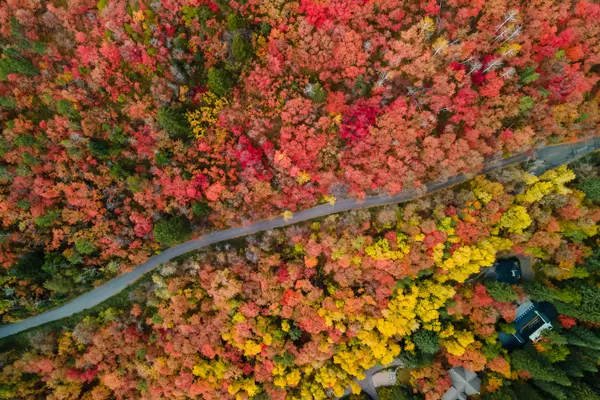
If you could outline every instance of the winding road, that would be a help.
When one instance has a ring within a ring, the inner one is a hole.
[[[281,217],[259,221],[248,226],[233,228],[214,232],[172,247],[152,257],[132,270],[109,281],[57,308],[26,319],[22,321],[0,327],[0,339],[43,324],[64,318],[97,305],[120,292],[139,278],[159,265],[179,256],[217,243],[267,230],[275,229],[320,217],[355,209],[366,208],[410,201],[423,195],[411,191],[401,191],[394,195],[369,196],[364,199],[351,198],[340,200],[333,205],[324,204],[294,213],[291,219],[285,220]],[[545,170],[571,161],[600,148],[600,136],[575,143],[541,147],[526,153],[520,153],[506,158],[490,159],[479,173],[485,173],[530,160],[541,169]],[[472,179],[464,175],[457,175],[445,181],[426,185],[425,195]]]

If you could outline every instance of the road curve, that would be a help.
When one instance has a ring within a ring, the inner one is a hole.
[[[238,227],[214,232],[172,247],[152,257],[132,270],[109,281],[59,307],[21,321],[0,327],[0,339],[43,324],[64,318],[97,305],[120,292],[147,272],[174,258],[198,249],[217,243],[267,230],[283,227],[312,219],[355,209],[366,208],[409,201],[422,196],[412,191],[403,191],[393,195],[370,196],[363,199],[350,198],[337,201],[334,205],[326,204],[320,205],[294,213],[291,219],[285,220],[281,217],[259,221],[248,226]],[[570,161],[600,148],[600,136],[575,143],[540,147],[533,152],[521,153],[499,160],[490,160],[479,173],[485,173],[533,159],[541,160],[550,168]],[[470,178],[464,175],[457,175],[446,181],[428,184],[424,195],[464,182]]]

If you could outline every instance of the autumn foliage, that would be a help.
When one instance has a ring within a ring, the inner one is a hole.
[[[567,281],[581,275],[583,260],[591,255],[591,249],[583,243],[597,235],[600,210],[567,184],[576,176],[563,166],[536,178],[517,169],[507,169],[494,179],[479,177],[456,189],[447,190],[401,206],[391,206],[372,211],[358,210],[250,237],[241,248],[224,243],[181,262],[163,265],[148,284],[133,292],[131,309],[109,309],[78,324],[73,331],[37,339],[40,343],[5,367],[0,378],[17,383],[33,374],[39,380],[9,387],[15,397],[47,393],[64,399],[84,395],[93,398],[173,398],[201,396],[206,399],[245,398],[266,394],[272,398],[319,399],[341,394],[354,378],[362,378],[364,371],[377,363],[386,364],[397,358],[437,353],[432,364],[413,370],[411,383],[430,400],[438,399],[449,386],[446,368],[461,365],[477,372],[488,371],[490,389],[497,389],[504,379],[513,377],[510,361],[497,342],[497,324],[513,322],[516,307],[510,299],[526,298],[522,288],[499,289],[468,281],[499,256],[509,254],[533,255],[543,261],[536,270],[540,277]],[[484,233],[475,238],[464,225],[481,224]],[[573,330],[578,321],[565,315],[563,324]],[[561,211],[566,206],[577,209],[576,219]],[[567,295],[556,294],[563,301],[572,301]]]
[[[157,238],[155,226],[164,220],[186,218],[193,234],[272,216],[349,196],[396,192],[479,169],[490,155],[528,150],[537,145],[580,139],[596,131],[598,123],[599,6],[592,1],[504,1],[483,2],[445,1],[442,7],[434,2],[275,0],[222,1],[198,0],[141,1],[109,0],[6,1],[0,3],[0,124],[0,261],[6,269],[0,279],[13,290],[26,292],[2,318],[6,323],[89,287],[146,259],[163,245],[189,236]],[[14,272],[20,259],[42,250],[36,265],[46,273],[36,276]],[[475,242],[478,230],[472,223],[456,228]],[[427,234],[426,244],[439,242],[447,232]],[[506,220],[518,218],[521,209],[515,208]],[[466,273],[476,266],[458,265]]]

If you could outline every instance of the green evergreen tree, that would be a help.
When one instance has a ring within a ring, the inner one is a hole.
[[[242,17],[237,14],[233,13],[232,13],[227,16],[227,24],[228,30],[229,32],[233,32],[238,30],[243,29],[246,27],[246,22]]]
[[[512,302],[517,300],[517,295],[510,284],[491,280],[485,282],[485,286],[487,291],[494,300],[501,302]]]
[[[110,145],[108,141],[102,139],[98,139],[92,138],[88,144],[88,148],[92,154],[100,158],[106,157],[110,155]]]
[[[241,34],[239,33],[234,36],[232,43],[232,54],[235,60],[242,63],[248,60],[252,57],[252,44]]]
[[[233,86],[233,82],[229,75],[227,71],[219,68],[211,67],[208,71],[208,81],[210,89],[214,93],[219,96],[225,96]]]
[[[514,382],[511,386],[516,396],[516,400],[524,399],[529,400],[547,400],[547,397],[541,394],[534,386],[527,383],[520,383]]]
[[[8,74],[23,74],[29,76],[39,74],[39,69],[33,65],[30,61],[20,57],[16,58],[0,58],[0,80],[4,80],[8,79]]]
[[[483,396],[483,400],[518,400],[515,394],[510,385],[510,382],[506,382],[503,386],[496,391],[488,393]]]
[[[426,354],[434,354],[438,352],[440,347],[438,337],[435,332],[422,330],[417,330],[419,331],[415,332],[412,338],[418,350],[419,350]]]
[[[566,389],[565,387],[550,381],[546,381],[534,380],[533,384],[534,383],[537,388],[549,395],[549,398],[553,398],[559,400],[565,400],[570,399],[569,394],[570,389]]]
[[[187,135],[189,131],[187,121],[184,115],[179,111],[173,108],[162,108],[158,110],[156,117],[159,125],[163,130],[168,132],[170,136],[177,138],[182,137]]]
[[[590,285],[586,282],[577,282],[571,284],[569,288],[581,296],[581,304],[560,302],[558,301],[554,303],[559,313],[573,317],[579,320],[594,323],[600,323],[600,287]]]
[[[545,382],[555,382],[564,386],[570,386],[571,383],[566,374],[561,370],[555,367],[545,358],[541,356],[535,351],[517,350],[512,353],[510,363],[512,368],[517,371],[527,371],[534,379]]]
[[[24,279],[38,282],[42,282],[50,276],[42,268],[45,262],[45,256],[42,248],[37,248],[20,258],[18,262],[9,269],[9,274],[19,279]]]
[[[175,216],[159,222],[154,225],[153,234],[155,239],[160,243],[166,246],[171,246],[185,241],[189,239],[192,233],[189,221],[184,216]]]
[[[533,282],[523,282],[522,287],[530,298],[536,301],[543,302],[553,302],[555,299],[552,289],[546,286],[539,282],[535,281]]]
[[[192,204],[192,210],[195,217],[202,218],[207,216],[210,214],[211,210],[207,203],[197,202],[196,202]]]
[[[327,92],[319,82],[316,83],[312,85],[311,84],[311,89],[308,95],[314,103],[321,103],[326,100],[327,96]]]
[[[56,102],[56,109],[58,113],[64,116],[71,118],[78,118],[80,117],[79,113],[75,108],[72,102],[65,100],[60,100]]]
[[[583,378],[587,372],[596,373],[598,370],[595,359],[590,357],[585,353],[589,353],[588,349],[575,348],[571,348],[571,354],[562,362],[557,365],[571,377],[578,378]]]
[[[594,252],[591,256],[586,259],[584,266],[587,271],[591,273],[600,273],[600,247],[599,247],[594,250]]]
[[[590,329],[583,328],[583,327],[576,326],[566,331],[564,335],[567,342],[571,345],[593,349],[600,350],[600,336],[596,333]]]
[[[583,382],[577,382],[570,391],[569,395],[570,395],[569,399],[586,400],[600,400],[600,396],[594,392],[590,386]]]
[[[584,181],[579,185],[579,189],[585,193],[587,198],[593,201],[600,202],[600,178],[596,177],[597,178],[592,178]]]

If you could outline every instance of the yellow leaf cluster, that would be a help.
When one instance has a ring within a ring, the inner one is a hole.
[[[461,356],[465,351],[467,347],[475,341],[472,333],[465,330],[453,332],[455,333],[451,336],[446,339],[442,340],[442,344],[450,354],[457,356]]]
[[[396,335],[405,336],[409,335],[418,328],[418,324],[415,311],[419,294],[419,290],[416,286],[412,286],[409,293],[404,293],[400,290],[396,291],[396,296],[390,301],[387,308],[382,311],[383,318],[377,319],[376,326],[378,331],[385,337],[390,337]]]
[[[421,322],[423,329],[435,331],[439,331],[441,327],[439,320],[439,312],[438,310],[444,306],[446,302],[454,296],[455,292],[454,288],[450,286],[432,282],[433,281],[427,281],[419,286],[418,303],[415,311]]]
[[[532,221],[525,207],[518,205],[512,205],[502,216],[499,223],[500,227],[508,229],[509,232],[514,233],[522,233],[524,229],[528,228],[531,225]]]
[[[459,282],[463,282],[472,274],[478,272],[481,267],[491,265],[494,261],[494,254],[491,254],[475,246],[463,246],[454,251],[451,257],[443,261],[441,268],[449,272],[448,274],[439,276],[439,281],[454,280]]]
[[[429,35],[435,31],[435,23],[433,19],[431,17],[427,16],[427,17],[423,18],[419,24],[419,28],[422,34],[424,34]]]
[[[454,234],[455,230],[453,226],[453,222],[452,218],[448,217],[446,217],[439,221],[437,225],[437,229],[441,231],[446,232],[449,236]]]
[[[554,193],[563,194],[565,195],[571,193],[571,190],[566,187],[565,184],[575,179],[575,173],[563,165],[558,168],[546,172],[539,178],[529,176],[526,181],[529,186],[525,193],[524,193],[516,197],[517,202],[522,203],[530,204],[540,200],[545,196]]]
[[[555,169],[546,172],[540,176],[540,180],[548,181],[552,182],[557,185],[563,185],[575,179],[575,173],[571,170],[565,165],[561,165],[561,166]]]
[[[498,53],[508,58],[509,57],[516,56],[520,50],[521,49],[521,45],[517,43],[507,43],[499,48]]]
[[[228,104],[227,100],[224,98],[220,98],[212,92],[207,92],[203,94],[202,98],[204,105],[200,107],[200,109],[195,111],[191,111],[186,114],[187,119],[196,137],[200,137],[204,135],[209,128],[217,122],[218,117],[220,110]]]
[[[323,200],[333,206],[336,202],[337,200],[335,196],[331,195],[325,195],[324,197],[323,195]]]
[[[475,195],[483,204],[489,203],[492,199],[500,196],[504,193],[504,189],[501,183],[489,181],[482,176],[477,176],[471,183],[472,188]]]
[[[245,379],[236,380],[233,384],[229,385],[227,389],[229,394],[233,395],[239,392],[246,392],[249,397],[255,396],[259,392],[259,388],[256,384],[254,380],[249,378]],[[245,396],[240,396],[240,398],[245,398]]]
[[[73,340],[72,336],[72,332],[65,332],[60,338],[58,341],[58,354],[61,355],[67,354],[71,351]]]
[[[260,353],[262,348],[262,343],[251,340],[247,340],[244,345],[243,348],[245,357],[246,356],[252,356],[256,355]]]
[[[327,326],[330,327],[336,324],[336,327],[342,328],[341,331],[345,331],[345,326],[340,322],[350,317],[345,313],[343,312],[343,308],[339,307],[337,311],[333,311],[329,309],[322,308],[318,310],[318,314],[323,317]]]
[[[298,368],[294,368],[288,369],[280,364],[276,364],[272,372],[275,377],[273,381],[275,385],[279,387],[284,388],[288,386],[292,387],[297,386],[300,381],[301,377],[301,372]]]
[[[310,181],[311,177],[311,175],[304,171],[298,174],[296,178],[296,181],[301,185]]]
[[[448,40],[443,37],[439,37],[432,43],[432,48],[436,54],[444,53],[448,47]]]
[[[316,370],[315,375],[315,381],[321,384],[321,388],[315,387],[310,391],[311,395],[306,397],[303,394],[302,399],[306,398],[323,399],[327,397],[326,393],[322,388],[331,388],[335,396],[340,397],[344,394],[345,386],[343,383],[348,378],[345,372],[337,368],[331,367],[323,367]]]
[[[199,377],[204,381],[208,383],[213,387],[219,386],[226,373],[230,370],[230,365],[224,361],[220,359],[213,360],[209,361],[201,359],[195,365],[192,370],[193,375]]]
[[[384,238],[380,238],[375,242],[365,248],[365,253],[372,258],[376,260],[397,260],[401,259],[410,251],[410,247],[408,243],[400,242],[402,246],[397,250],[391,250],[388,240]]]
[[[551,182],[537,182],[527,189],[527,191],[521,195],[517,196],[517,200],[522,203],[532,203],[536,202],[540,200],[545,196],[553,192],[554,186]]]

